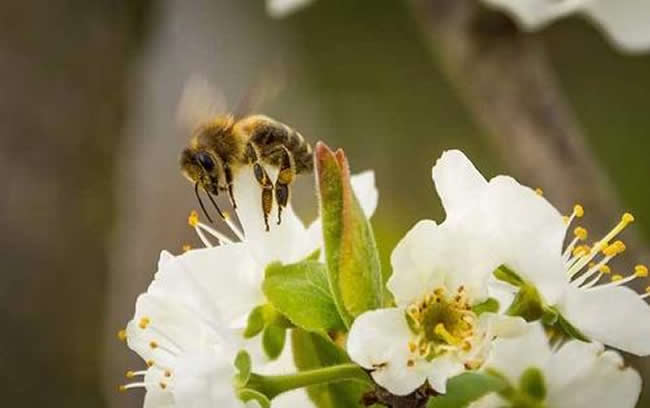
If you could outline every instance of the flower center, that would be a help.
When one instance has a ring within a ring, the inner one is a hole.
[[[452,350],[461,350],[468,351],[472,346],[470,340],[474,333],[474,329],[477,319],[476,315],[472,310],[463,286],[454,293],[450,293],[444,288],[438,288],[429,293],[420,300],[412,304],[407,308],[406,319],[415,337],[409,343],[409,350],[414,354],[429,361],[443,353]]]

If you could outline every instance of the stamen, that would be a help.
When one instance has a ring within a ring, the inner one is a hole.
[[[650,297],[650,286],[648,286],[647,288],[646,286],[645,293],[640,296],[643,299]]]
[[[145,376],[147,372],[147,371],[142,370],[140,371],[132,371],[130,370],[125,373],[125,377],[131,379],[129,378],[133,378],[137,376]]]
[[[182,247],[182,252],[185,253],[191,250],[192,249],[191,245],[187,244],[184,244]]]
[[[192,210],[188,218],[188,223],[196,232],[200,239],[207,248],[210,248],[214,246],[205,236],[203,232],[201,227],[203,223],[200,223],[198,213],[194,210]]]
[[[233,223],[228,213],[224,213],[224,220],[233,233],[237,236],[240,241],[244,241],[244,235],[242,231]]]
[[[146,329],[147,327],[150,323],[150,319],[147,317],[142,317],[139,322],[138,325],[141,329]]]
[[[119,390],[120,392],[124,392],[131,389],[138,388],[145,388],[146,386],[147,385],[143,382],[140,382],[136,383],[132,383],[124,385],[120,385],[119,387]]]
[[[544,193],[542,189],[540,188],[536,188],[535,191],[536,194],[540,196],[543,196]]]
[[[442,338],[444,341],[451,345],[458,345],[461,341],[461,340],[455,337],[450,333],[448,332],[443,323],[439,323],[435,326],[434,330],[435,334]]]
[[[127,338],[127,334],[125,329],[123,329],[118,331],[117,336],[120,341],[125,342]]]

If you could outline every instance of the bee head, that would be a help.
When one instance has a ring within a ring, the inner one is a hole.
[[[182,151],[180,161],[181,170],[185,177],[193,183],[198,183],[203,189],[212,194],[217,195],[219,191],[220,182],[223,174],[223,164],[220,158],[212,152],[205,150],[194,150],[187,148]]]

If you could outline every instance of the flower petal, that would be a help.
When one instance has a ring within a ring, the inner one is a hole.
[[[426,371],[428,373],[427,377],[430,385],[435,391],[442,394],[446,393],[447,380],[466,371],[464,364],[455,356],[450,353],[447,353],[434,359],[427,364]]]
[[[301,8],[305,7],[315,0],[267,0],[266,4],[267,8],[267,12],[271,17],[276,18],[283,18],[296,11]]]
[[[451,150],[443,153],[436,163],[432,170],[432,177],[438,194],[440,198],[448,218],[460,215],[468,205],[476,201],[477,197],[487,185],[486,180],[463,153],[457,150]]]
[[[495,340],[489,357],[484,366],[484,367],[494,369],[506,376],[510,381],[514,383],[518,382],[520,375],[528,368],[532,366],[537,367],[543,367],[551,356],[551,349],[544,331],[540,323],[529,323],[524,334],[520,336],[509,338],[502,338]]]
[[[549,406],[569,406],[573,408],[607,408],[616,406],[622,408],[633,408],[636,404],[641,388],[641,379],[638,373],[630,368],[625,368],[622,357],[618,353],[611,351],[604,351],[604,347],[598,343],[585,343],[574,340],[564,345],[556,354],[552,356],[545,371],[546,375],[548,392],[547,402]]]
[[[643,0],[619,0],[615,1],[607,0],[586,1],[583,7],[584,13],[592,19],[599,26],[600,26],[609,38],[615,45],[623,50],[631,52],[643,52],[650,49],[650,2]]]
[[[583,291],[572,286],[561,309],[565,317],[588,337],[611,346],[637,355],[644,356],[650,355],[650,306],[633,290],[624,286],[588,289]]]
[[[353,361],[367,369],[372,370],[373,379],[392,393],[398,395],[407,395],[423,384],[426,378],[426,374],[415,367],[407,367],[409,356],[408,343],[412,334],[406,322],[404,310],[399,308],[387,308],[364,313],[355,320],[350,330],[347,342],[347,350]]]
[[[376,209],[378,201],[378,192],[376,187],[374,171],[368,170],[351,176],[350,180],[351,186],[361,206],[363,211],[367,218],[371,218]]]
[[[424,220],[417,223],[398,244],[392,253],[391,258],[393,272],[386,285],[394,296],[397,304],[405,306],[422,296],[428,291],[443,285],[446,271],[440,269],[440,261],[444,255],[440,251],[443,245],[440,228],[434,221]]]
[[[531,189],[520,184],[511,177],[499,176],[490,181],[488,191],[483,198],[480,209],[484,212],[484,222],[476,228],[488,228],[483,232],[485,243],[489,242],[500,257],[502,262],[522,277],[534,284],[548,303],[553,304],[563,295],[568,285],[568,280],[562,254],[562,247],[566,230],[566,225],[560,213],[546,200]]]

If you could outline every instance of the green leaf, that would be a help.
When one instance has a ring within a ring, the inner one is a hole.
[[[539,369],[534,367],[530,367],[524,371],[520,378],[520,389],[524,392],[529,396],[538,401],[543,401],[546,396],[546,387],[543,374]]]
[[[286,327],[273,324],[266,327],[263,332],[262,343],[265,353],[269,359],[274,360],[278,358],[283,351],[286,340]]]
[[[334,344],[326,335],[307,332],[296,328],[292,333],[292,342],[295,365],[300,370],[306,370],[351,362],[346,352]],[[307,387],[307,392],[310,398],[318,408],[346,408],[363,407],[360,403],[362,395],[370,389],[359,382],[341,382]]]
[[[327,269],[325,265],[316,261],[310,260],[290,265],[285,265],[275,262],[266,267],[266,275],[262,288],[267,298],[275,308],[294,324],[307,330],[332,329],[338,329],[344,327],[331,294],[327,277]]]
[[[508,384],[500,378],[491,375],[479,373],[464,373],[449,380],[447,384],[447,394],[431,398],[427,404],[427,408],[461,408],[466,407],[472,402],[490,393],[502,391],[508,387]]]
[[[261,305],[254,308],[248,316],[247,325],[244,332],[244,338],[249,339],[254,337],[261,333],[264,328],[266,324],[264,313],[265,305]]]
[[[382,306],[383,286],[379,257],[371,225],[366,218],[350,184],[350,173],[348,164],[343,152],[339,149],[335,154],[324,144],[318,143],[315,151],[317,182],[319,195],[320,213],[322,221],[329,282],[336,306],[346,326],[350,327],[355,317],[366,311],[376,309]]]
[[[237,393],[239,399],[245,402],[253,400],[258,402],[261,408],[271,408],[271,403],[267,397],[263,394],[254,390],[250,389],[240,389]]]
[[[235,377],[235,381],[238,387],[242,387],[245,386],[249,379],[251,374],[251,364],[252,366],[250,355],[244,350],[238,351],[238,353],[234,361],[234,365],[238,372]]]
[[[493,298],[489,298],[483,302],[472,307],[472,311],[478,316],[482,314],[487,312],[494,313],[498,312],[499,308],[499,302]]]

